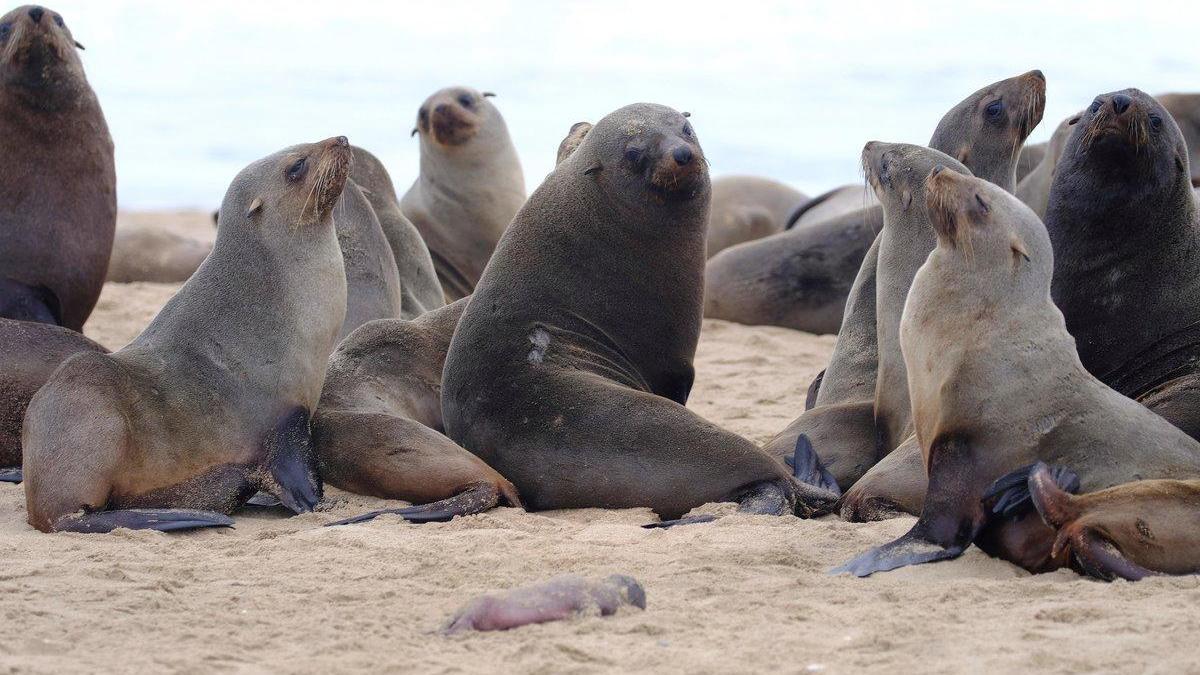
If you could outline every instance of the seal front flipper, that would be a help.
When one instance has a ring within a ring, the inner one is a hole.
[[[1049,490],[1052,484],[1058,492],[1077,494],[1080,488],[1080,479],[1075,472],[1065,467],[1056,466],[1051,467],[1041,462],[1037,462],[1018,469],[996,480],[984,495],[983,500],[985,504],[991,504],[990,513],[1010,518],[1020,515],[1035,505],[1035,499],[1032,493],[1036,485],[1040,493],[1044,495],[1048,504],[1052,497]],[[1047,520],[1047,524],[1058,527],[1056,523]]]
[[[23,472],[22,467],[10,467],[0,468],[0,482],[7,482],[17,484],[21,483],[23,480]]]
[[[427,504],[401,508],[377,510],[328,524],[330,526],[353,524],[369,521],[381,515],[399,515],[409,522],[415,523],[442,522],[450,521],[457,516],[469,515],[486,511],[498,505],[502,496],[498,487],[491,482],[474,485],[452,497]]]
[[[269,475],[260,487],[264,491],[275,496],[289,509],[296,513],[311,512],[322,497],[322,484],[318,473],[315,454],[312,447],[308,411],[302,408],[296,408],[277,425],[264,442]]]
[[[243,508],[264,509],[271,509],[284,506],[282,501],[273,495],[263,491],[259,491],[247,500],[242,506]]]
[[[1119,578],[1134,582],[1156,573],[1125,558],[1111,542],[1088,526],[1076,528],[1066,528],[1060,532],[1059,538],[1055,545],[1055,554],[1064,548],[1068,548],[1084,574],[1105,581],[1110,581]]]
[[[61,325],[61,311],[57,297],[47,288],[40,286],[30,286],[12,279],[0,277],[0,317],[23,321]]]
[[[125,510],[100,511],[71,514],[57,518],[50,529],[57,532],[96,533],[107,533],[119,528],[165,531],[173,531],[212,527],[233,527],[234,523],[233,518],[217,512],[187,509],[129,509]]]

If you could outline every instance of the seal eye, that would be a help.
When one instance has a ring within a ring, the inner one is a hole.
[[[994,120],[999,118],[1005,108],[1001,100],[995,100],[986,107],[986,113],[989,118]]]
[[[59,15],[55,14],[54,17],[54,22],[60,27],[66,27],[63,18]]]
[[[6,40],[9,36],[12,30],[12,22],[8,22],[0,24],[0,40]]]
[[[693,131],[690,123],[686,123],[683,127],[682,132],[685,137],[690,138],[693,136]]]
[[[1100,100],[1096,99],[1090,107],[1089,112],[1093,114],[1097,113],[1100,109],[1102,104]]]
[[[635,148],[628,148],[625,154],[626,160],[633,164],[639,164],[642,158],[642,152]]]
[[[300,158],[289,168],[286,175],[288,180],[294,182],[298,180],[303,175],[306,163],[306,158]]]
[[[1162,127],[1163,121],[1161,117],[1157,115],[1149,115],[1149,120],[1151,128],[1156,131]]]
[[[474,104],[474,100],[470,95],[464,94],[459,96],[457,100],[463,107],[470,108]]]

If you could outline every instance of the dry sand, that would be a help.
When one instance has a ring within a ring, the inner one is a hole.
[[[913,518],[869,524],[731,515],[711,524],[651,532],[637,526],[654,518],[645,510],[524,513],[509,507],[443,524],[412,526],[390,516],[358,527],[323,528],[322,524],[384,503],[331,489],[319,512],[297,517],[238,513],[236,529],[179,534],[120,531],[111,535],[39,534],[26,525],[21,487],[0,485],[0,610],[7,629],[0,643],[0,669],[9,672],[493,672],[907,672],[1010,671],[1200,672],[1200,576],[1102,585],[1063,571],[1037,578],[971,548],[961,559],[859,579],[829,576],[826,571],[860,551],[905,532]],[[768,438],[801,410],[807,384],[828,358],[834,339],[785,330],[708,321],[702,336],[692,406],[697,412],[759,442]],[[647,589],[648,608],[508,631],[446,638],[433,633],[453,611],[478,594],[572,573],[596,577],[618,572],[635,575]],[[87,328],[87,334],[115,349],[137,334],[178,287],[170,285],[109,284]],[[156,218],[188,218],[201,229],[196,213]],[[704,509],[731,514],[725,504]]]

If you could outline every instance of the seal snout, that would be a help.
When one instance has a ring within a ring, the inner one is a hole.
[[[1114,112],[1118,115],[1122,115],[1129,109],[1132,103],[1132,99],[1128,96],[1124,94],[1118,94],[1113,97],[1111,102]]]
[[[444,146],[456,146],[461,145],[473,138],[477,131],[477,126],[472,118],[475,114],[460,102],[442,101],[432,107],[429,117],[428,127],[435,142]]]
[[[676,163],[681,166],[685,166],[692,162],[694,154],[690,148],[684,144],[675,148],[672,153],[672,156]]]
[[[39,23],[45,12],[45,8],[38,6],[33,6],[28,10],[28,14],[34,23]]]
[[[703,183],[707,182],[707,172],[703,158],[688,141],[679,138],[673,146],[665,138],[659,148],[659,157],[653,164],[649,179],[651,190],[659,195],[674,201],[685,201],[698,195]]]

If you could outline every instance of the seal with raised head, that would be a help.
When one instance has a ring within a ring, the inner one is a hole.
[[[3,354],[0,358],[0,481],[20,482],[22,461],[21,440],[22,422],[30,400],[65,359],[80,352],[108,353],[107,349],[74,331],[57,326],[34,322],[0,319],[0,342],[3,346]]]
[[[930,479],[920,518],[910,531],[895,541],[863,554],[838,570],[863,575],[907,565],[956,557],[978,537],[989,552],[1034,568],[1049,557],[1053,537],[1045,536],[1048,528],[1027,515],[1018,519],[990,518],[984,500],[992,483],[1011,471],[1039,460],[1076,468],[1083,490],[1095,491],[1142,477],[1181,479],[1200,477],[1200,444],[1138,403],[1107,387],[1083,368],[1063,317],[1049,294],[1055,259],[1044,225],[1028,207],[998,186],[977,178],[936,168],[929,177],[927,200],[938,244],[914,279],[902,320],[900,338],[908,372],[916,434]]]
[[[758,239],[783,231],[789,214],[799,205],[807,201],[807,197],[802,193],[778,181],[763,176],[722,176],[712,181],[712,199],[707,238],[707,254],[709,258],[722,250],[741,243]]]
[[[896,184],[886,185],[870,174],[883,171],[882,156],[873,156],[870,147],[864,149],[864,170],[885,204],[877,208],[884,220],[893,219],[895,236],[877,238],[864,260],[847,303],[848,308],[828,367],[816,388],[813,406],[764,446],[773,455],[785,457],[801,434],[809,436],[823,461],[842,486],[851,484],[903,442],[910,432],[904,364],[896,337],[903,307],[912,278],[934,245],[934,236],[919,198],[923,191],[922,178],[932,166],[932,157],[946,155],[957,159],[944,164],[981,177],[1011,191],[1014,183],[1014,162],[1025,139],[1041,119],[1045,101],[1045,78],[1036,70],[984,86],[960,102],[944,115],[933,132],[928,153],[909,145],[906,153],[893,155],[888,175]]]
[[[328,359],[345,316],[346,278],[331,214],[346,182],[352,153],[344,136],[317,143],[293,146],[251,164],[237,175],[224,197],[214,251],[134,342],[112,355],[85,353],[68,358],[30,402],[22,432],[28,521],[39,530],[101,532],[120,527],[166,530],[230,524],[227,514],[260,489],[273,495],[294,512],[311,510],[321,496],[321,485],[310,443],[309,414],[317,405]]]
[[[642,103],[623,107],[599,121],[576,150],[555,168],[514,219],[463,314],[448,350],[443,379],[442,405],[447,436],[480,457],[516,485],[525,504],[532,509],[649,507],[665,518],[675,518],[700,505],[715,501],[740,501],[743,509],[763,513],[793,512],[803,488],[782,463],[760,451],[756,445],[703,419],[684,407],[694,380],[693,360],[701,326],[705,237],[710,188],[707,166],[691,123],[680,113],[664,106]]]
[[[393,261],[399,278],[400,312],[389,316],[398,316],[405,319],[414,319],[425,312],[444,306],[445,298],[429,250],[420,233],[403,213],[390,175],[380,160],[373,154],[359,147],[353,147],[353,161],[351,167],[350,179],[369,201],[392,253]],[[376,237],[372,237],[371,246],[375,246]]]
[[[1190,182],[1188,148],[1174,119],[1155,99],[1135,88],[1098,96],[1075,125],[1056,170],[1045,221],[1056,255],[1052,297],[1062,310],[1084,366],[1106,384],[1147,406],[1191,435],[1200,439],[1200,274],[1200,210]]]
[[[116,201],[113,144],[100,105],[85,76],[75,40],[60,14],[34,4],[16,8],[0,18],[0,157],[0,205],[0,317],[54,323],[80,332],[100,295],[111,254],[116,222]]]
[[[488,99],[492,94],[460,86],[438,90],[420,106],[414,131],[420,137],[420,174],[400,203],[403,213],[417,228],[427,245],[447,301],[451,302],[471,294],[500,237],[526,198],[524,179],[519,159],[499,110]]]
[[[516,488],[480,459],[444,436],[440,398],[442,373],[449,342],[468,299],[462,299],[411,320],[379,320],[360,327],[339,344],[329,363],[320,402],[313,421],[313,445],[320,463],[322,478],[333,486],[356,493],[414,502],[414,507],[379,510],[338,523],[361,522],[385,513],[397,514],[412,522],[440,521],[489,509],[500,503],[521,507]]]

